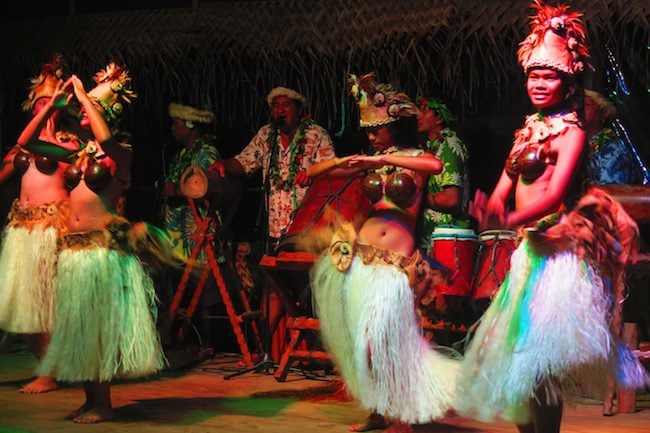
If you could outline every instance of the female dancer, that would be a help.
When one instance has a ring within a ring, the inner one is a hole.
[[[16,146],[5,156],[0,171],[0,183],[16,172],[21,175],[20,198],[14,201],[9,216],[9,222],[4,232],[0,259],[0,328],[8,332],[26,334],[28,344],[37,357],[42,357],[47,346],[52,326],[56,277],[57,239],[66,226],[69,210],[68,193],[64,186],[63,173],[68,164],[52,155],[46,155],[39,140],[58,147],[63,155],[78,149],[79,143],[73,135],[58,130],[60,112],[58,107],[67,104],[71,96],[62,80],[63,74],[63,57],[57,54],[50,62],[43,65],[39,76],[33,79],[29,96],[23,105],[23,109],[32,111],[33,117],[18,138]],[[57,389],[57,384],[53,377],[40,376],[20,389],[24,393],[40,393]]]
[[[416,248],[415,229],[423,198],[423,191],[428,175],[442,171],[442,163],[432,155],[414,148],[417,108],[405,94],[397,92],[389,85],[377,83],[373,74],[351,79],[352,91],[359,103],[361,124],[376,152],[374,156],[358,155],[326,161],[308,169],[309,177],[324,175],[348,175],[368,170],[362,183],[364,191],[374,203],[370,215],[356,231],[351,225],[342,226],[334,235],[330,247],[319,258],[312,271],[311,280],[316,310],[324,343],[332,355],[351,394],[373,412],[365,423],[350,427],[353,432],[387,427],[390,432],[412,431],[411,424],[428,422],[445,414],[451,403],[456,377],[453,362],[429,348],[421,333],[414,302],[416,283],[426,284],[428,266]]]
[[[129,72],[112,62],[94,77],[98,85],[87,94],[79,77],[72,76],[74,94],[81,107],[80,126],[93,133],[65,174],[66,185],[70,192],[70,206],[69,231],[62,240],[62,249],[59,255],[56,314],[50,346],[39,368],[40,373],[55,375],[59,381],[83,382],[86,400],[82,406],[67,416],[76,423],[93,423],[110,419],[113,415],[110,393],[110,381],[116,377],[137,377],[153,373],[163,368],[164,358],[155,326],[155,294],[153,284],[135,253],[137,245],[148,236],[146,230],[138,230],[123,218],[116,215],[115,207],[130,179],[131,149],[117,140],[118,128],[124,109],[123,103],[136,96],[131,90]]]
[[[533,5],[537,12],[532,22],[532,33],[520,46],[519,59],[527,76],[527,92],[538,112],[527,118],[524,127],[516,132],[514,144],[500,179],[488,202],[480,193],[471,207],[481,226],[519,228],[524,238],[512,257],[510,273],[482,318],[465,353],[456,407],[460,413],[489,421],[497,416],[514,421],[521,432],[559,432],[563,402],[606,384],[607,371],[614,367],[623,386],[640,386],[646,380],[642,367],[627,348],[619,342],[610,329],[614,295],[622,285],[622,269],[633,249],[638,232],[634,223],[612,199],[600,193],[592,193],[583,197],[573,211],[560,218],[560,214],[573,207],[579,194],[586,150],[586,138],[581,119],[583,94],[579,81],[588,56],[580,14],[569,12],[567,6],[550,7],[536,1]],[[514,194],[515,211],[505,211],[510,194]]]

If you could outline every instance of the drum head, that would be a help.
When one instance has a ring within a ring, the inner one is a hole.
[[[181,176],[180,181],[180,190],[183,195],[189,198],[196,199],[203,198],[206,194],[208,190],[208,180],[204,171],[198,167],[188,167]]]
[[[334,227],[337,227],[346,222],[354,222],[368,214],[372,204],[364,194],[361,185],[362,175],[350,177],[324,177],[315,181],[307,191],[300,205],[292,215],[292,220],[278,247],[278,251],[296,251],[302,248],[301,244],[305,237],[309,242],[310,249],[322,250],[328,246],[330,236],[325,237],[317,236],[319,232],[326,233]]]
[[[183,173],[180,179],[180,189],[182,194],[191,199],[205,199],[209,201],[212,209],[221,209],[240,196],[243,191],[243,183],[238,179],[230,176],[224,177],[213,171],[205,170],[198,167],[188,167]]]

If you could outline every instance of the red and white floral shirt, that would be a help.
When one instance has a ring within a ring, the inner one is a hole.
[[[281,188],[272,180],[270,184],[269,201],[269,236],[275,238],[281,238],[292,221],[294,211],[298,208],[308,188],[295,185],[287,190]],[[312,165],[335,157],[334,147],[330,137],[326,130],[318,125],[311,123],[305,130],[302,148],[297,156],[300,162],[300,170],[305,170]],[[235,158],[243,167],[247,175],[251,175],[262,168],[264,183],[268,174],[267,172],[271,151],[271,146],[268,140],[272,130],[268,124],[261,128],[246,147]],[[276,145],[278,150],[277,169],[280,178],[286,180],[289,176],[292,143],[286,148],[280,143],[281,139],[278,133],[276,140]]]

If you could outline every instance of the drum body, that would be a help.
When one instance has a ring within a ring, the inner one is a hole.
[[[352,221],[358,218],[365,219],[371,209],[372,203],[364,194],[361,187],[362,176],[340,178],[332,177],[324,177],[315,181],[305,195],[299,207],[294,213],[292,220],[278,246],[277,251],[295,251],[301,249],[297,246],[302,236],[317,236],[318,231],[330,227],[335,227],[343,223]],[[324,239],[323,242],[329,242],[331,239]]]
[[[439,292],[443,295],[466,296],[471,296],[474,265],[475,261],[477,246],[477,236],[474,230],[442,227],[436,227],[432,235],[432,257],[450,271],[448,278],[448,284],[440,288]]]
[[[504,280],[510,268],[510,258],[517,246],[517,235],[515,231],[509,230],[487,230],[480,233],[478,239],[479,244],[477,256],[476,269],[473,284],[473,291],[472,298],[475,300],[489,300],[496,292]]]

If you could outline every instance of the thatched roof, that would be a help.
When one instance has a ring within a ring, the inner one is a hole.
[[[527,33],[527,18],[531,13],[529,0],[278,0],[272,1],[216,2],[201,4],[195,9],[156,10],[73,16],[7,24],[0,29],[3,59],[0,67],[6,98],[5,111],[18,106],[25,94],[20,85],[37,70],[38,64],[55,52],[63,52],[73,71],[88,78],[111,57],[126,62],[136,83],[140,101],[147,109],[160,110],[171,98],[212,107],[223,125],[231,126],[241,117],[258,126],[265,117],[264,95],[275,85],[285,84],[297,87],[313,101],[311,109],[320,122],[333,128],[343,121],[346,73],[376,71],[382,80],[395,82],[410,94],[433,93],[443,95],[463,111],[471,110],[487,95],[499,95],[523,80],[515,56],[517,46]],[[650,5],[648,1],[612,0],[571,1],[573,9],[583,10],[596,67],[607,65],[607,46],[628,75],[648,86],[650,74],[649,63]]]

